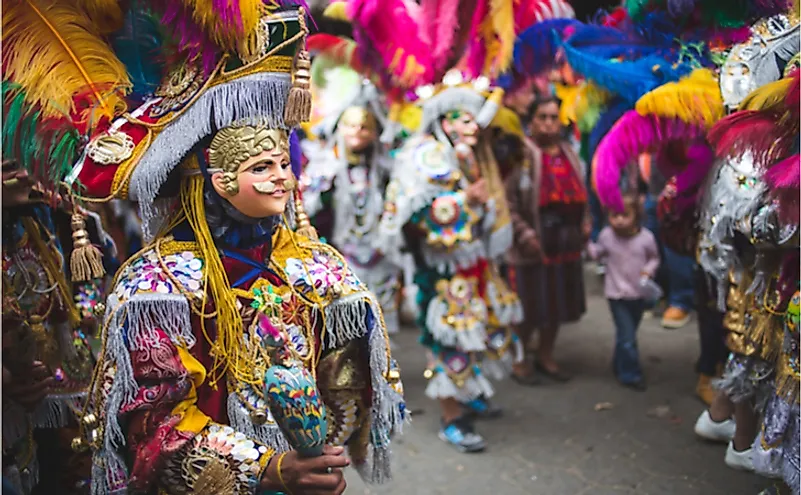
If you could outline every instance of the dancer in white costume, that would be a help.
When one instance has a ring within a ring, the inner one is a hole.
[[[345,67],[331,70],[326,75],[327,84],[337,95],[329,94],[322,100],[340,102],[332,107],[320,125],[319,134],[326,141],[325,146],[307,141],[303,147],[309,162],[305,170],[303,199],[306,210],[321,235],[340,250],[358,276],[378,298],[383,310],[388,332],[398,332],[399,324],[397,293],[401,279],[402,259],[390,259],[375,249],[377,228],[383,209],[385,191],[392,164],[383,138],[392,138],[392,126],[387,119],[381,96],[376,87]]]

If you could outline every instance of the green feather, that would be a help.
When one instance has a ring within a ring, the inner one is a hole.
[[[80,137],[76,129],[70,125],[70,121],[65,118],[61,127],[45,132],[40,128],[41,120],[40,110],[26,102],[26,95],[19,85],[9,81],[2,81],[2,95],[4,111],[2,126],[2,151],[5,158],[14,159],[28,171],[32,176],[48,185],[59,183],[70,171],[79,155],[80,147]]]

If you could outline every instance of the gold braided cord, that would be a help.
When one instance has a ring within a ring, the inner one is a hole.
[[[73,298],[71,289],[67,282],[63,269],[54,254],[55,247],[51,246],[45,242],[40,233],[40,225],[31,218],[27,217],[22,219],[23,224],[35,249],[39,254],[43,267],[48,274],[57,284],[59,293],[63,306],[67,313],[69,322],[73,327],[78,325],[81,320],[80,316],[75,306],[72,302]],[[48,233],[51,239],[53,238],[52,234]]]
[[[210,386],[215,387],[229,372],[236,381],[254,385],[259,383],[254,372],[256,365],[255,360],[245,352],[242,321],[237,306],[237,299],[232,289],[206,219],[204,200],[204,180],[201,174],[183,177],[180,196],[183,212],[190,227],[195,235],[199,254],[205,265],[203,285],[206,289],[203,293],[200,310],[204,316],[200,321],[202,331],[210,346],[214,362],[208,374]],[[206,304],[209,296],[214,303],[217,314],[216,323],[216,337],[211,340],[205,330]],[[187,160],[198,160],[194,155]]]

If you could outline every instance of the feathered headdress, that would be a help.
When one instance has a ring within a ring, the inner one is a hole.
[[[717,155],[721,157],[732,156],[740,156],[747,152],[752,154],[756,166],[764,168],[790,155],[798,140],[799,128],[799,70],[787,77],[763,86],[747,96],[740,105],[741,110],[730,115],[721,120],[710,130],[709,139],[715,146]]]
[[[708,69],[696,69],[687,76],[678,81],[665,84],[643,95],[637,102],[635,108],[640,115],[654,115],[670,118],[677,118],[694,125],[709,127],[722,118],[725,112],[718,82],[712,72]]]
[[[101,120],[114,118],[126,109],[124,95],[130,88],[130,82],[125,68],[102,38],[98,29],[84,12],[69,2],[60,2],[53,0],[8,0],[3,2],[3,79],[17,84],[10,93],[21,92],[28,103],[40,109],[41,118],[45,119],[69,117],[80,131],[84,132]]]
[[[629,111],[623,115],[603,138],[597,148],[593,160],[593,181],[601,203],[619,212],[623,207],[619,186],[622,170],[636,157],[645,152],[661,151],[671,144],[680,148],[693,143],[704,136],[704,129],[681,120],[639,115],[636,111]],[[688,163],[689,160],[679,158],[672,160],[659,160],[657,164],[668,179],[689,169],[693,170],[688,175],[704,178],[705,173],[695,173],[700,169],[707,170],[712,163],[712,153],[702,154],[698,152],[696,163]],[[684,153],[683,158],[693,158]]]

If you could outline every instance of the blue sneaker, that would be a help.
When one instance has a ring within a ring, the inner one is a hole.
[[[441,440],[451,445],[458,451],[464,453],[482,452],[486,447],[483,437],[473,432],[471,427],[461,418],[441,427],[438,435]]]
[[[504,411],[501,408],[491,403],[487,398],[479,397],[462,405],[468,410],[467,414],[470,416],[481,419],[494,419],[500,417]]]

